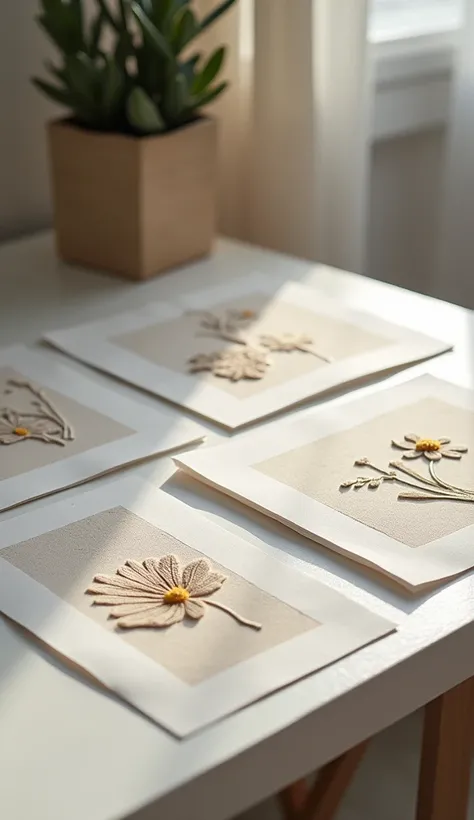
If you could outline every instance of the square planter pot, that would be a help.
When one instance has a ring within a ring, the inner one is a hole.
[[[151,137],[137,137],[87,131],[67,121],[55,121],[48,126],[58,254],[67,262],[103,270],[134,279],[145,279],[173,267],[210,253],[215,230],[216,216],[217,126],[213,119],[202,119],[172,132]]]

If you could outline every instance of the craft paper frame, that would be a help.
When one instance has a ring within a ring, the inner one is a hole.
[[[125,313],[67,330],[51,331],[44,336],[47,341],[69,354],[117,377],[184,407],[231,430],[244,426],[301,403],[332,389],[387,371],[427,359],[450,349],[450,345],[402,327],[391,324],[372,315],[354,311],[313,288],[295,283],[287,283],[278,292],[278,298],[315,313],[315,322],[321,313],[387,339],[387,346],[338,361],[264,391],[260,394],[246,399],[238,399],[211,384],[200,382],[196,374],[182,374],[153,363],[132,352],[109,341],[112,337],[144,329],[148,326],[180,317],[188,310],[210,310],[215,305],[255,293],[275,295],[275,284],[270,276],[256,272],[222,285],[183,296],[174,304],[154,303],[136,311]]]
[[[106,473],[153,456],[164,455],[181,447],[198,443],[204,439],[199,426],[193,422],[177,418],[168,408],[154,409],[134,400],[115,393],[40,352],[21,346],[0,349],[0,367],[10,367],[40,387],[49,388],[131,429],[132,434],[48,465],[0,481],[0,512],[27,502],[85,482]],[[26,442],[15,447],[29,446]]]
[[[278,561],[249,543],[222,529],[176,499],[136,478],[127,478],[105,487],[21,516],[0,524],[0,610],[60,653],[86,670],[107,687],[177,736],[183,737],[306,675],[326,666],[393,631],[394,625],[300,571]],[[158,664],[98,625],[1,557],[1,550],[119,505],[132,512],[289,605],[319,622],[315,628],[213,676],[197,685],[189,686]]]
[[[410,547],[252,468],[270,458],[343,431],[350,430],[390,410],[406,406],[430,396],[446,402],[449,387],[449,403],[474,412],[473,392],[425,374],[394,387],[383,389],[329,410],[320,408],[308,412],[296,419],[273,424],[257,433],[251,432],[238,441],[174,458],[175,463],[190,475],[256,509],[323,545],[389,576],[412,592],[445,580],[474,567],[474,524],[416,549]],[[348,464],[348,478],[356,476],[353,465]],[[388,430],[388,443],[392,436]]]

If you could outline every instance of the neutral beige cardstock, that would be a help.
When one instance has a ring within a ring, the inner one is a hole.
[[[323,314],[318,314],[286,301],[273,299],[263,294],[253,293],[244,297],[228,300],[212,307],[212,312],[219,317],[224,316],[226,310],[251,310],[257,314],[256,319],[247,325],[243,335],[257,342],[260,335],[288,333],[293,334],[305,334],[313,339],[315,350],[337,362],[356,355],[376,350],[387,345],[388,340],[349,323]],[[172,320],[154,324],[139,330],[113,337],[111,341],[153,363],[183,374],[189,373],[188,360],[199,353],[207,354],[233,348],[233,344],[208,336],[200,327],[200,315],[190,313]],[[234,382],[204,372],[193,375],[197,383],[206,382],[238,399],[248,399],[272,388],[327,367],[327,363],[309,353],[294,352],[275,352],[270,354],[272,365],[261,380],[245,380]]]
[[[35,469],[47,466],[103,445],[133,435],[135,431],[100,413],[79,403],[68,397],[49,388],[45,388],[45,395],[55,403],[58,410],[73,428],[75,435],[74,441],[68,442],[65,447],[40,441],[26,440],[13,445],[0,445],[0,480],[12,478]],[[22,374],[8,367],[0,367],[0,407],[6,407],[22,412],[34,412],[31,402],[34,398],[29,391],[21,388],[13,387],[8,383],[10,379],[27,382],[32,382]],[[35,387],[42,386],[35,383]]]
[[[254,469],[295,489],[309,497],[359,521],[410,547],[420,547],[474,524],[474,505],[456,501],[424,501],[396,500],[404,488],[397,484],[383,483],[376,491],[364,488],[356,490],[339,488],[343,482],[361,476],[376,475],[368,468],[353,465],[356,459],[367,457],[380,468],[390,470],[389,461],[402,459],[403,451],[391,445],[392,439],[402,441],[405,434],[414,433],[423,438],[449,437],[453,444],[465,444],[470,450],[460,461],[444,458],[436,464],[438,473],[445,481],[467,488],[474,488],[474,414],[468,410],[434,398],[428,398],[381,415],[365,423],[302,446],[253,465]],[[419,459],[405,461],[406,465],[429,478],[428,463],[422,455]]]
[[[258,632],[242,626],[225,613],[207,606],[205,617],[197,623],[187,619],[169,629],[136,629],[128,631],[118,629],[115,621],[108,619],[108,607],[93,605],[94,597],[84,593],[96,574],[114,575],[117,568],[128,559],[142,560],[173,553],[183,565],[204,556],[125,508],[114,508],[0,551],[2,557],[84,614],[160,664],[187,684],[196,685],[218,673],[317,627],[316,621],[268,594],[240,576],[213,562],[213,566],[228,577],[218,594],[218,601],[234,609],[244,617],[264,624],[265,628]]]

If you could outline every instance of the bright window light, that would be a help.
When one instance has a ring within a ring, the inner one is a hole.
[[[463,0],[372,0],[372,10],[369,31],[369,36],[373,43],[448,32],[458,29],[462,25],[463,5]]]

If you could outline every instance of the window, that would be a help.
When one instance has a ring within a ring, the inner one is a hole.
[[[372,10],[369,33],[370,41],[377,42],[405,39],[413,37],[449,32],[459,29],[462,21],[463,0],[372,0]]]

